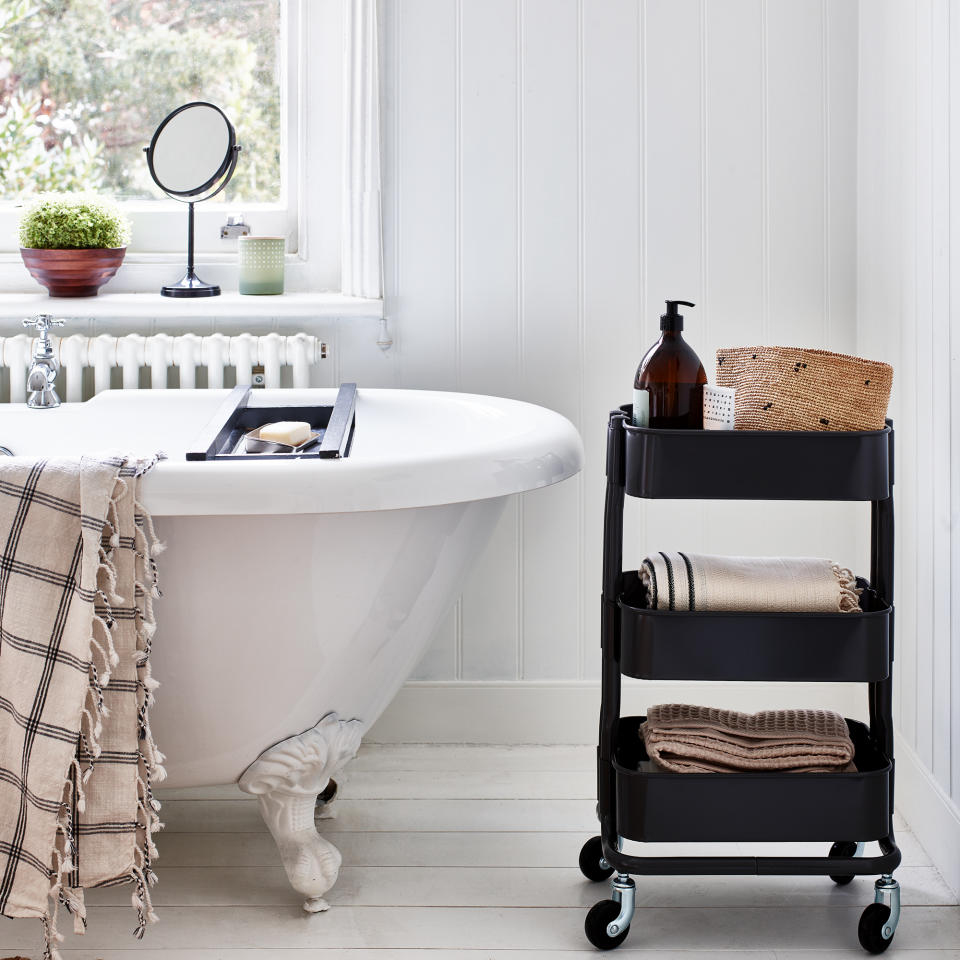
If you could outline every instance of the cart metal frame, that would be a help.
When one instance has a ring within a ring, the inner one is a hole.
[[[602,855],[600,870],[613,868],[612,899],[621,905],[618,916],[608,921],[606,932],[611,943],[594,943],[604,950],[620,944],[634,914],[634,884],[630,876],[661,875],[882,875],[876,886],[875,902],[887,904],[890,912],[880,932],[882,943],[890,943],[899,915],[899,887],[891,875],[902,860],[893,827],[893,773],[889,779],[889,822],[886,836],[879,839],[880,856],[859,857],[863,844],[858,842],[856,855],[812,857],[784,856],[678,857],[645,857],[623,853],[617,806],[617,775],[614,764],[621,705],[621,610],[619,604],[623,591],[623,516],[626,482],[625,426],[629,415],[628,408],[612,411],[608,426],[604,528],[601,634],[602,668],[598,758],[598,814]],[[894,569],[893,430],[889,431],[889,480],[886,498],[871,501],[871,544],[870,585],[893,606]],[[891,609],[890,669],[885,679],[868,683],[870,737],[892,764],[894,747],[892,710],[893,613]]]

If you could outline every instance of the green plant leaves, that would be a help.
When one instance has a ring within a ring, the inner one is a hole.
[[[29,202],[20,221],[19,238],[21,247],[45,249],[73,249],[126,247],[130,240],[130,223],[112,200],[85,193],[73,194],[48,194]]]

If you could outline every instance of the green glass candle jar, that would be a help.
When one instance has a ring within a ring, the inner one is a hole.
[[[276,295],[284,293],[284,267],[285,237],[247,236],[238,237],[239,263],[239,293],[247,295]]]

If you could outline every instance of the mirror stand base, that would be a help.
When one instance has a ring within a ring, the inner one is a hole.
[[[162,296],[181,298],[190,298],[219,296],[221,292],[220,286],[215,284],[208,284],[199,279],[192,269],[189,269],[177,284],[163,286],[160,291]]]

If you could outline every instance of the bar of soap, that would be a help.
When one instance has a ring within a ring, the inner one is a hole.
[[[309,438],[311,431],[309,422],[295,421],[282,421],[263,425],[259,430],[259,436],[261,440],[281,443],[293,446],[298,446]]]

